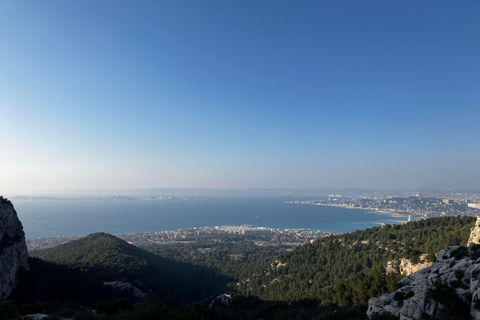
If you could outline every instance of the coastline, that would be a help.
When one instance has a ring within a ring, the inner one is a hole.
[[[386,220],[407,220],[407,216],[377,213],[379,215],[361,214],[357,211],[343,210],[350,207],[340,207],[334,210],[327,207],[301,206],[291,206],[283,204],[289,197],[260,199],[256,198],[219,198],[204,202],[184,201],[180,204],[167,201],[20,201],[15,205],[21,219],[27,237],[85,236],[95,232],[106,232],[112,234],[126,234],[140,232],[150,232],[175,231],[179,229],[206,226],[213,226],[246,224],[277,229],[302,229],[321,230],[325,232],[342,233],[378,226],[377,220],[388,224],[397,222]],[[365,213],[370,210],[364,210],[360,213]]]
[[[310,204],[313,205],[317,205],[331,207],[336,207],[345,209],[360,210],[366,211],[366,213],[371,213],[384,214],[390,216],[394,218],[405,218],[409,216],[415,220],[421,219],[425,218],[424,217],[414,214],[406,212],[395,211],[368,207],[366,208],[361,208],[350,206],[342,205],[326,204],[320,203]],[[397,220],[389,220],[393,223],[405,223],[409,221]],[[388,223],[377,221],[374,223],[383,226]]]
[[[406,212],[383,210],[375,208],[368,207],[362,208],[350,206],[342,205],[327,204],[319,203],[313,203],[315,204],[310,204],[313,205],[326,206],[331,207],[335,207],[347,209],[360,210],[369,211],[372,213],[381,213],[389,215],[395,217],[402,217],[410,215],[412,216],[419,217],[418,215]]]

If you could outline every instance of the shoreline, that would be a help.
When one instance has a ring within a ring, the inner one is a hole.
[[[337,233],[353,232],[359,229],[363,229],[379,225],[377,221],[388,223],[396,223],[387,220],[408,220],[407,215],[403,213],[388,212],[383,214],[371,208],[357,208],[338,206],[338,210],[326,207],[294,207],[283,204],[285,198],[279,198],[275,203],[268,203],[248,200],[234,201],[226,200],[218,203],[208,202],[192,202],[187,206],[183,206],[179,209],[163,201],[139,201],[134,203],[130,202],[102,203],[98,202],[65,204],[59,205],[54,203],[44,205],[30,204],[17,207],[27,238],[38,238],[64,236],[84,236],[99,231],[117,235],[122,234],[173,231],[181,229],[198,228],[226,225],[245,224],[275,229],[309,229],[313,231],[319,231]],[[358,214],[359,212],[343,209],[362,209],[362,213],[371,212],[378,212],[378,216],[370,214]]]
[[[316,205],[332,207],[336,207],[345,209],[360,210],[366,211],[366,213],[379,213],[387,215],[392,217],[396,217],[396,218],[412,216],[412,217],[421,218],[421,216],[412,213],[396,211],[384,210],[373,208],[362,208],[347,206],[330,204],[316,203],[314,204],[309,204],[312,205]]]

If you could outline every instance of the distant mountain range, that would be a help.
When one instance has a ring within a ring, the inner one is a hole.
[[[369,198],[382,197],[406,197],[418,194],[431,197],[456,197],[474,194],[480,195],[479,189],[375,189],[339,188],[247,188],[224,189],[203,188],[148,188],[144,189],[85,189],[75,190],[71,189],[59,190],[30,191],[16,192],[8,198],[16,200],[25,200],[30,197],[36,200],[56,198],[71,198],[76,199],[85,197],[89,199],[98,197],[105,198],[113,197],[119,195],[136,198],[147,197],[157,197],[161,195],[181,198],[185,197],[192,198],[224,197],[249,196],[303,196],[326,197],[329,195],[342,195],[342,197],[365,197]],[[23,196],[26,194],[31,196]]]
[[[83,200],[114,201],[126,201],[149,200],[171,200],[194,201],[205,201],[208,199],[196,198],[184,197],[162,196],[139,196],[137,197],[120,195],[110,196],[97,197],[93,196],[75,197],[62,197],[40,196],[27,196],[21,195],[19,196],[12,196],[9,198],[13,201],[43,201],[66,200]]]

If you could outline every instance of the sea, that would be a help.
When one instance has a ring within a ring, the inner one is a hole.
[[[337,207],[285,203],[285,201],[311,200],[320,198],[302,197],[285,197],[281,196],[269,197],[235,197],[222,197],[210,198],[205,201],[177,200],[127,200],[123,201],[101,200],[32,200],[16,201],[14,205],[28,238],[68,236],[84,236],[96,232],[105,232],[116,235],[143,232],[158,232],[197,227],[244,224],[281,229],[306,229],[337,233],[350,232],[386,223],[400,223],[408,220],[408,215],[392,217],[386,214],[356,209],[348,209]]]

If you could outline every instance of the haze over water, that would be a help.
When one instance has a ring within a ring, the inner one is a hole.
[[[332,232],[349,232],[378,225],[377,222],[392,223],[392,220],[406,220],[406,218],[393,218],[387,215],[369,212],[364,210],[355,210],[333,207],[293,204],[285,204],[284,201],[295,200],[309,200],[314,198],[300,197],[218,197],[203,201],[183,201],[179,200],[159,201],[148,200],[140,201],[57,200],[47,201],[18,201],[14,204],[25,231],[27,237],[83,236],[95,232],[105,232],[115,234],[142,232],[154,232],[196,227],[235,224],[248,224],[281,229],[302,228]]]

